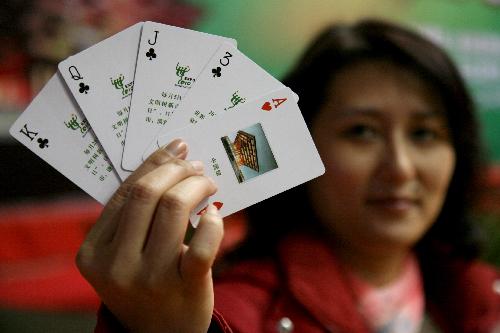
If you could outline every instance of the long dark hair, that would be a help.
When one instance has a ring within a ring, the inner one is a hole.
[[[434,88],[442,99],[456,156],[456,165],[444,204],[436,222],[417,245],[417,251],[421,256],[438,247],[456,255],[469,258],[477,256],[477,244],[468,212],[476,192],[477,178],[481,165],[478,127],[473,104],[462,79],[453,63],[442,49],[413,31],[391,23],[374,20],[365,20],[353,25],[334,25],[327,28],[312,42],[295,67],[282,81],[300,96],[299,104],[306,122],[309,127],[325,99],[329,84],[339,71],[357,62],[375,60],[384,60],[411,70]],[[236,253],[239,257],[264,255],[270,253],[280,238],[292,231],[302,230],[310,232],[321,229],[308,202],[305,186],[302,185],[255,205],[247,210],[249,221],[249,234],[244,244]]]

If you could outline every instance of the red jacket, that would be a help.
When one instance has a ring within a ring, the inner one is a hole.
[[[309,236],[294,236],[286,239],[280,244],[277,258],[248,261],[237,265],[217,281],[215,287],[215,310],[210,332],[258,333],[285,332],[292,332],[286,328],[293,322],[293,332],[300,333],[333,332],[366,333],[371,332],[356,309],[355,302],[341,268],[331,250],[324,242]],[[492,267],[476,262],[456,262],[449,265],[435,277],[444,281],[444,287],[433,300],[426,299],[427,310],[436,324],[445,332],[453,333],[468,332],[493,332],[494,325],[500,325],[500,272]],[[101,310],[96,332],[107,333],[123,331],[108,312]]]

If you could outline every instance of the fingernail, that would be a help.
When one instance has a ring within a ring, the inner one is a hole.
[[[176,157],[180,156],[181,155],[187,151],[187,145],[182,139],[178,138],[169,143],[168,145],[163,148],[172,155]]]
[[[204,165],[202,161],[198,161],[194,160],[196,161],[189,161],[189,162],[193,167],[196,171],[202,173],[204,170]]]
[[[211,204],[209,204],[207,208],[207,209],[206,213],[209,214],[213,215],[220,216],[220,215],[219,211],[215,205]]]

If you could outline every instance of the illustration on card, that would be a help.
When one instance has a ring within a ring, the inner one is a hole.
[[[235,132],[229,135],[222,137],[221,140],[237,179],[240,184],[250,179],[261,175],[278,167],[270,146],[260,123],[258,123],[246,128]]]

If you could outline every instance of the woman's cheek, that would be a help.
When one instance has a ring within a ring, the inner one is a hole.
[[[428,156],[421,161],[420,173],[423,185],[426,190],[426,195],[429,212],[429,215],[437,216],[446,197],[451,179],[455,168],[455,154],[451,147],[442,147],[442,149],[436,150],[434,154]]]
[[[325,165],[326,172],[322,179],[318,179],[321,184],[320,191],[325,192],[324,195],[328,195],[330,199],[335,199],[335,203],[342,205],[349,203],[358,202],[362,202],[362,194],[365,188],[367,188],[371,172],[370,170],[372,162],[367,158],[355,153],[354,149],[347,147],[331,147],[328,154],[324,154],[323,161]]]

